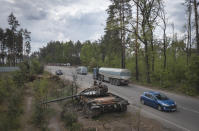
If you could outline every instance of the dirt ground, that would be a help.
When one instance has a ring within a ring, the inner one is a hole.
[[[119,113],[121,112],[113,112],[105,113],[96,118],[87,118],[83,113],[83,111],[78,108],[74,107],[68,105],[67,108],[72,108],[69,110],[76,112],[78,115],[78,120],[83,126],[83,130],[103,131],[169,131],[169,129],[167,129],[161,126],[161,125],[158,121],[144,117],[140,115],[139,111],[132,112],[128,112],[130,111]]]
[[[48,123],[48,127],[49,131],[66,131],[68,130],[64,127],[63,123],[60,118],[62,110],[61,106],[57,103],[51,103],[49,109],[50,107],[53,111],[50,116],[49,122]]]
[[[24,112],[21,118],[21,124],[22,122],[21,126],[22,124],[21,130],[26,131],[36,131],[36,130],[32,124],[31,123],[31,117],[33,112],[32,108],[33,102],[34,97],[33,99],[33,92],[31,88],[30,87],[26,87],[25,95],[23,104],[23,108]]]

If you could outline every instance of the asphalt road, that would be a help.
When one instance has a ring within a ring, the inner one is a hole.
[[[176,101],[178,107],[178,111],[176,112],[162,112],[150,107],[141,104],[140,101],[140,95],[145,91],[153,91],[155,90],[154,89],[147,88],[143,86],[139,86],[137,85],[131,84],[127,86],[117,86],[106,83],[108,85],[109,91],[114,93],[128,100],[130,104],[129,108],[127,109],[130,111],[136,109],[134,108],[141,109],[141,114],[150,118],[155,119],[159,121],[168,129],[178,130],[189,131],[199,131],[199,99],[177,94],[171,93],[164,91],[156,90],[155,91],[159,91],[166,94],[169,97],[175,101]],[[63,75],[60,78],[72,80],[72,76],[75,72],[75,68],[71,67],[48,66],[44,69],[54,74],[57,69],[61,69],[63,71]],[[78,79],[77,81],[80,86],[86,88],[90,87],[93,83],[92,74],[87,74],[89,75],[78,75]]]

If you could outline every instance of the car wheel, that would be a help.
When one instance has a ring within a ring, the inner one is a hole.
[[[161,111],[162,111],[162,108],[159,104],[158,106],[158,110]]]
[[[141,102],[144,106],[145,103],[143,99],[141,99]]]

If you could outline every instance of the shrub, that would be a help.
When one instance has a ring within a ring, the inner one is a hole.
[[[67,127],[72,127],[73,123],[76,123],[77,121],[77,115],[74,113],[66,111],[63,111],[61,117],[64,122],[65,122]]]
[[[0,80],[0,130],[5,130],[3,131],[11,130],[15,130],[19,129],[20,125],[19,117],[22,113],[23,111],[21,107],[22,100],[23,96],[23,88],[17,88],[17,85],[13,79],[13,77],[11,77],[5,76],[7,77],[2,77]],[[16,76],[17,78],[17,75]]]
[[[79,123],[73,123],[71,127],[70,126],[70,131],[80,131],[82,129],[82,125]]]
[[[190,64],[186,73],[187,83],[190,87],[195,88],[199,93],[199,56],[194,56],[192,59]]]
[[[30,70],[31,68],[30,73],[33,74],[42,74],[43,73],[43,69],[44,69],[43,65],[39,63],[40,62],[36,60],[32,60],[30,66]]]
[[[46,118],[48,110],[46,109],[44,109],[44,105],[42,103],[41,105],[41,100],[42,102],[44,98],[47,94],[48,82],[46,79],[42,79],[40,80],[35,80],[33,83],[35,98],[33,108],[34,108],[33,111],[34,111],[32,117],[32,123],[40,129],[45,130],[47,129],[47,122]]]
[[[33,124],[40,128],[44,128],[44,124],[45,126],[47,122],[45,119],[45,115],[46,111],[42,108],[41,104],[40,104],[36,102],[35,101],[34,107],[34,111],[32,116]]]

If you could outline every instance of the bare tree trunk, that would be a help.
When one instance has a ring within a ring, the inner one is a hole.
[[[187,53],[187,66],[189,63],[189,58],[191,55],[191,17],[192,11],[191,4],[191,0],[189,0],[188,11],[188,26],[187,31],[188,35],[187,33],[188,37],[187,44],[187,51],[186,49]]]
[[[175,63],[176,61],[176,45],[175,41],[176,43],[175,36],[175,30],[174,23],[172,23],[171,26],[172,26],[173,34],[173,39],[172,37],[173,41],[172,39],[173,48],[173,52],[174,54],[173,55]]]
[[[164,33],[163,38],[164,36],[163,41],[163,49],[164,51],[163,50],[164,54],[164,71],[166,68],[167,57],[166,54],[166,28],[164,28]],[[165,27],[166,27],[166,26],[165,25]]]
[[[122,64],[122,68],[125,68],[125,34],[124,19],[125,19],[124,16],[125,18],[124,13],[124,4],[123,0],[122,0],[121,11],[121,37],[122,51],[122,62],[121,60]]]
[[[145,56],[146,70],[146,75],[147,83],[150,83],[151,82],[150,77],[150,68],[149,59],[148,48],[148,44],[145,32],[145,25],[143,22],[142,26],[143,30],[144,41],[145,49]]]
[[[167,39],[166,34],[166,30],[167,26],[165,12],[163,9],[161,20],[162,18],[163,24],[163,49],[164,61],[164,65],[163,63],[164,71],[166,69],[167,57],[166,52],[167,48],[166,43],[166,37]]]
[[[195,23],[196,35],[197,49],[197,53],[199,56],[199,38],[198,25],[198,17],[197,6],[197,2],[198,1],[194,0],[194,5],[195,19]]]
[[[136,45],[135,54],[135,58],[136,68],[135,66],[136,72],[136,78],[137,82],[139,79],[139,75],[138,62],[138,35],[137,37],[138,31],[138,22],[139,16],[138,18],[139,12],[138,4],[137,3],[137,7],[136,20]],[[139,0],[136,1],[139,2]]]
[[[153,32],[151,28],[151,43],[152,57],[152,72],[154,72],[154,64],[155,60],[154,53],[154,49],[153,36]]]
[[[145,53],[146,57],[145,55],[146,69],[147,69],[146,73],[147,79],[147,83],[150,83],[151,82],[150,77],[150,69],[149,60],[148,49],[148,45],[146,41],[145,46]]]

